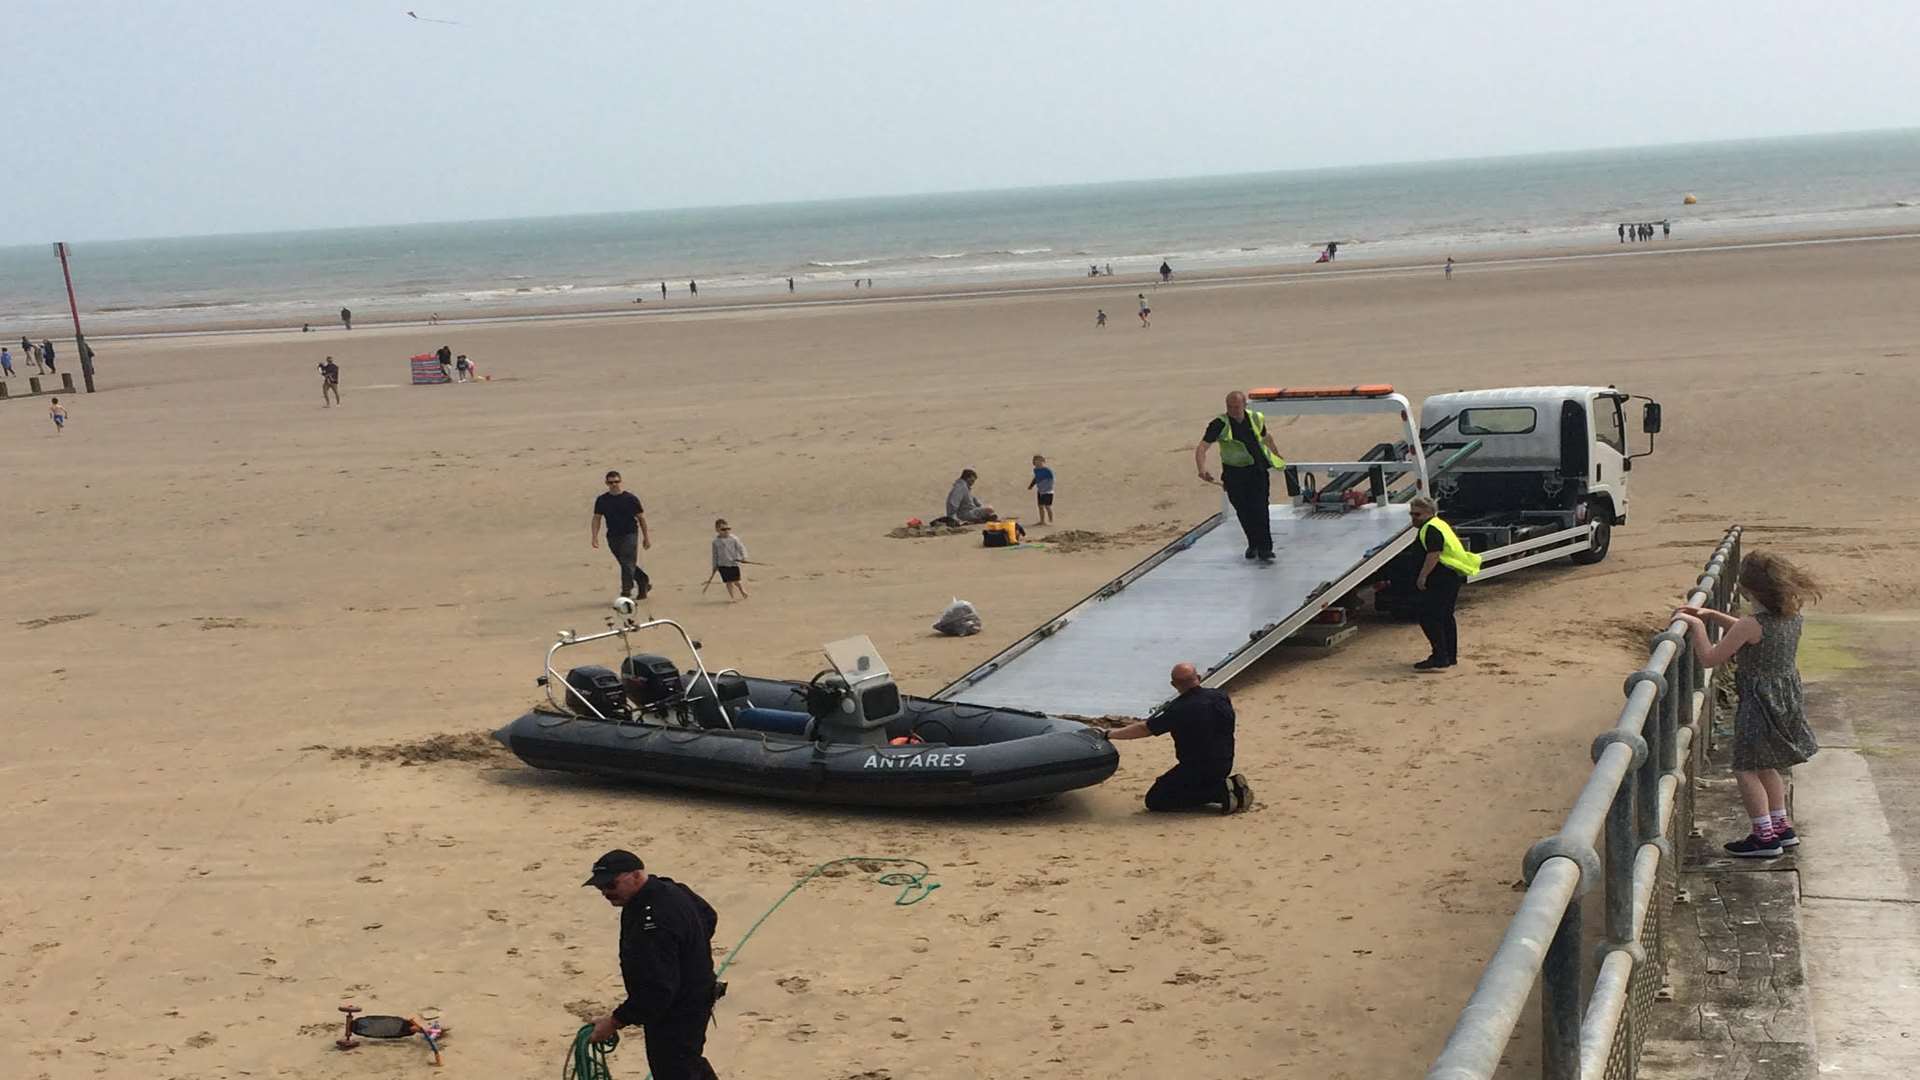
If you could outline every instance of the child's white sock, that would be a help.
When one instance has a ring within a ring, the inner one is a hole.
[[[1775,832],[1772,822],[1772,817],[1768,816],[1750,818],[1752,832],[1754,836],[1763,840],[1771,838]]]

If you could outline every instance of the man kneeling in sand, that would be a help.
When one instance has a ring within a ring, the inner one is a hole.
[[[1233,772],[1235,714],[1230,699],[1223,691],[1202,687],[1194,665],[1184,661],[1174,666],[1169,680],[1179,695],[1151,718],[1109,731],[1108,737],[1117,741],[1172,733],[1177,763],[1154,782],[1144,799],[1148,811],[1188,810],[1217,804],[1225,815],[1245,811],[1252,803],[1252,791],[1243,775]]]
[[[963,470],[951,488],[946,501],[946,517],[957,524],[971,524],[997,521],[998,517],[992,507],[981,504],[973,493],[972,486],[978,475],[971,467]]]

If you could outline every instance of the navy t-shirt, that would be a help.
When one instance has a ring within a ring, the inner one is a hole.
[[[1156,735],[1172,733],[1176,757],[1180,764],[1206,774],[1216,774],[1223,779],[1231,772],[1235,748],[1235,714],[1230,700],[1224,692],[1210,688],[1196,688],[1182,694],[1147,721],[1149,731]]]
[[[607,492],[599,495],[594,504],[594,513],[604,518],[607,536],[611,538],[638,534],[638,517],[644,510],[637,496],[630,492],[623,491],[619,493]]]

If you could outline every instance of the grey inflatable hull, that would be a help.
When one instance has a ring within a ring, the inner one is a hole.
[[[1103,782],[1117,770],[1118,753],[1103,735],[1080,723],[1028,712],[902,696],[902,713],[889,724],[888,737],[918,737],[919,744],[870,746],[813,741],[794,730],[774,730],[804,702],[804,683],[748,678],[750,713],[740,723],[763,722],[768,728],[694,729],[639,720],[619,723],[531,711],[495,733],[495,738],[530,766],[644,783],[823,803],[888,807],[932,807],[1004,804],[1041,799]]]

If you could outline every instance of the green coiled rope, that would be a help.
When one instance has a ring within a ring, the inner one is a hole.
[[[803,887],[830,868],[844,864],[864,864],[861,869],[874,874],[873,883],[901,889],[893,902],[894,906],[906,907],[919,903],[940,887],[940,883],[926,883],[932,868],[919,859],[900,857],[847,856],[818,864],[792,886],[750,926],[716,969],[716,978],[727,971],[756,932],[782,905]],[[588,1023],[577,1032],[571,1053],[563,1069],[563,1080],[612,1080],[606,1057],[618,1046],[617,1034],[605,1044],[591,1043],[592,1025]],[[910,864],[919,870],[874,871],[871,864]]]

